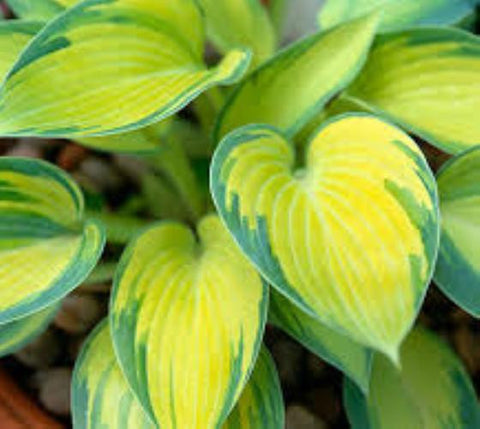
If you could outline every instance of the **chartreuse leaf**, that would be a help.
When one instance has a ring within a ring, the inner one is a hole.
[[[223,53],[233,48],[244,47],[250,47],[254,55],[254,59],[255,63],[259,63],[271,56],[274,51],[276,43],[275,30],[265,7],[261,4],[260,0],[224,0],[220,2],[217,0],[200,0],[200,4],[205,12],[207,27],[207,33],[212,41]]]
[[[146,410],[162,429],[175,428],[215,428],[224,422],[244,387],[258,352],[265,323],[268,300],[268,289],[255,270],[243,256],[218,218],[212,215],[204,218],[197,227],[198,241],[190,230],[181,224],[165,222],[151,228],[129,246],[122,258],[115,277],[110,309],[110,320],[115,348],[128,382]]]
[[[42,20],[44,21],[52,18],[63,11],[67,7],[73,6],[74,4],[79,2],[79,0],[7,0],[7,3],[17,16],[24,19]]]
[[[452,159],[440,171],[437,178],[442,219],[442,229],[440,249],[434,279],[441,289],[455,302],[474,316],[480,317],[480,145]]]
[[[104,320],[92,333],[83,348],[76,362],[72,384],[72,404],[73,424],[75,429],[153,429],[158,427],[151,422],[125,380],[114,353],[108,323]],[[253,373],[236,406],[222,429],[283,429],[284,411],[281,389],[274,363],[264,347],[260,353]]]
[[[0,325],[0,357],[13,353],[33,340],[45,330],[56,314],[60,304],[53,304],[45,309],[28,316],[24,317],[2,325]]]
[[[328,327],[303,311],[293,303],[277,292],[272,292],[269,314],[270,322],[286,332],[311,351],[343,372],[355,382],[364,392],[368,391],[373,353],[368,349],[354,342],[347,337]]]
[[[217,141],[228,132],[242,125],[253,123],[265,123],[277,127],[290,136],[298,131],[321,110],[327,101],[351,82],[363,65],[375,32],[378,19],[378,15],[371,15],[346,24],[326,33],[317,34],[305,39],[283,51],[252,73],[242,82],[226,104],[216,126],[215,139]]]
[[[73,7],[46,25],[28,46],[10,71],[0,91],[0,135],[63,136],[100,135],[131,130],[149,125],[175,113],[201,92],[214,85],[231,83],[240,77],[248,66],[250,54],[241,50],[231,51],[217,67],[207,69],[202,60],[204,40],[202,17],[197,3],[193,0],[87,0]]]
[[[4,157],[0,159],[0,323],[3,324],[26,316],[44,308],[60,299],[83,281],[94,267],[100,256],[104,243],[103,229],[97,223],[83,220],[84,201],[80,190],[68,176],[55,167],[37,160]]]
[[[435,181],[420,150],[409,136],[391,125],[372,116],[354,114],[333,119],[314,135],[308,148],[304,168],[295,169],[295,155],[292,145],[275,129],[260,125],[247,126],[228,135],[221,143],[214,155],[211,172],[211,189],[218,211],[245,253],[269,282],[306,312],[327,326],[347,335],[360,344],[383,352],[395,359],[401,342],[409,330],[422,302],[430,277],[438,246],[438,208]]]
[[[32,22],[16,20],[8,20],[6,21],[0,21],[0,80],[3,80],[19,54],[36,33],[42,28],[42,24],[36,22]]]
[[[127,132],[118,134],[95,137],[76,137],[74,140],[83,145],[97,150],[111,152],[137,154],[152,154],[160,151],[163,143],[162,139],[172,126],[172,116],[157,123],[142,128]]]
[[[369,397],[363,396],[353,383],[346,381],[344,395],[347,412],[353,429],[473,429],[478,428],[476,395],[469,376],[459,360],[449,348],[438,338],[425,330],[417,328],[409,336],[402,347],[401,356],[401,370],[395,367],[381,355],[376,355],[374,362]]]
[[[366,14],[378,9],[383,11],[382,21],[380,26],[380,30],[385,31],[398,30],[416,25],[433,24],[439,24],[446,25],[458,22],[471,13],[475,6],[476,0],[424,0],[420,1],[416,0],[327,0],[325,4],[320,11],[319,16],[320,25],[323,30]]]
[[[113,349],[108,322],[104,320],[95,329],[84,344],[76,362],[72,382],[72,417],[74,429],[152,429],[157,428],[143,410],[132,391],[130,390],[119,366]]]
[[[449,153],[457,153],[480,143],[480,123],[477,119],[477,113],[480,109],[480,38],[457,29],[441,28],[422,28],[382,36],[375,43],[366,66],[352,87],[347,90],[348,96],[355,98],[371,109],[390,118],[402,126]]]
[[[238,402],[222,429],[283,429],[285,425],[284,405],[280,383],[274,362],[266,348],[264,346],[260,352],[253,373]]]

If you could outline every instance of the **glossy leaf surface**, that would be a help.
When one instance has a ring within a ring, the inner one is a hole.
[[[329,32],[317,34],[305,39],[281,52],[252,73],[242,82],[226,104],[216,126],[215,139],[217,141],[228,132],[240,126],[252,123],[263,123],[275,126],[290,136],[298,131],[321,110],[327,101],[350,83],[363,65],[373,38],[378,19],[375,14],[341,26]]]
[[[458,153],[480,143],[480,122],[477,117],[480,110],[480,41],[479,37],[460,30],[445,28],[422,28],[381,36],[375,43],[366,66],[351,88],[347,90],[348,95],[361,102],[376,113],[386,116],[408,130],[448,153]]]
[[[202,60],[204,42],[203,23],[199,7],[194,0],[90,0],[78,4],[47,24],[22,54],[9,73],[0,91],[0,134],[7,135],[59,136],[99,135],[122,132],[146,126],[173,114],[206,89],[214,85],[231,83],[238,79],[248,66],[250,56],[248,52],[239,50],[229,52],[218,66],[207,69]]]
[[[442,168],[437,178],[439,189],[440,205],[442,217],[442,231],[440,248],[434,280],[450,298],[467,311],[476,317],[480,317],[480,145],[452,159],[452,160]]]
[[[347,381],[344,392],[346,409],[353,429],[474,429],[478,427],[477,411],[478,407],[475,392],[468,374],[456,355],[438,338],[433,334],[417,328],[410,334],[402,348],[401,357],[401,370],[397,369],[386,359],[380,355],[376,356],[373,368],[370,392],[367,399],[355,386]]]
[[[100,256],[104,243],[103,229],[97,223],[89,221],[85,222],[83,218],[84,203],[82,194],[76,185],[65,173],[53,166],[41,161],[28,159],[1,157],[0,165],[0,324],[24,317],[57,301],[83,281],[94,267]]]
[[[162,428],[186,427],[214,428],[223,423],[237,400],[247,380],[258,352],[264,328],[268,303],[268,289],[255,270],[243,256],[218,218],[212,215],[203,219],[197,227],[198,243],[191,231],[182,224],[165,222],[149,229],[128,247],[120,263],[114,282],[110,318],[115,348],[126,377],[145,409]]]
[[[350,115],[333,119],[314,135],[308,147],[304,167],[295,169],[295,153],[291,144],[273,128],[257,125],[245,127],[230,134],[222,141],[214,156],[211,172],[211,190],[219,212],[245,253],[270,283],[309,314],[328,326],[346,334],[362,345],[382,351],[395,359],[400,343],[406,335],[419,309],[429,282],[438,246],[438,204],[434,179],[419,148],[405,133],[380,119],[364,115]]]

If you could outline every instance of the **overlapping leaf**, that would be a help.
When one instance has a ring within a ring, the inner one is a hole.
[[[377,118],[360,114],[335,118],[314,136],[308,148],[304,168],[295,170],[295,154],[292,147],[281,134],[269,127],[256,125],[244,127],[228,135],[222,142],[214,155],[211,173],[211,188],[218,211],[245,253],[271,283],[309,314],[328,326],[346,334],[359,343],[381,351],[395,359],[400,344],[407,333],[421,305],[431,274],[438,246],[438,207],[435,182],[420,149],[404,132]]]
[[[239,251],[229,234],[216,216],[208,216],[201,221],[198,227],[199,242],[187,227],[177,223],[162,223],[151,228],[128,247],[120,263],[115,280],[111,303],[110,320],[115,348],[127,380],[148,413],[164,429],[179,427],[215,428],[223,423],[240,395],[257,355],[264,327],[268,302],[268,289],[254,269]]]
[[[131,130],[149,125],[175,113],[201,92],[213,85],[231,83],[240,77],[249,65],[249,53],[242,50],[230,51],[217,67],[207,69],[202,60],[204,40],[202,17],[197,3],[193,0],[87,0],[75,6],[52,21],[35,37],[10,71],[0,91],[0,135],[40,135],[59,136],[100,135]]]
[[[440,248],[434,280],[450,298],[467,311],[480,318],[480,145],[451,160],[440,172],[437,179],[439,190],[440,205],[442,217],[442,231]]]
[[[112,345],[108,325],[105,320],[95,330],[85,344],[76,363],[72,384],[72,403],[73,423],[75,429],[153,429],[157,427],[149,419],[127,384],[116,359]],[[284,429],[284,410],[281,390],[274,363],[266,350],[262,349],[250,379],[233,411],[222,429]]]
[[[224,0],[220,2],[216,0],[200,0],[200,3],[205,13],[207,25],[207,33],[215,44],[223,53],[233,48],[244,47],[251,48],[254,54],[254,59],[255,63],[259,63],[271,56],[274,52],[276,39],[275,32],[268,13],[259,0]]]
[[[72,381],[72,416],[74,429],[155,429],[156,427],[144,412],[141,406],[128,386],[117,362],[112,345],[108,323],[106,319],[94,330],[85,344],[77,360]]]
[[[269,321],[286,332],[318,356],[339,369],[354,381],[364,392],[368,391],[373,353],[369,350],[350,340],[347,336],[339,334],[338,332],[327,327],[316,319],[304,312],[297,306],[277,292],[272,292],[269,317]]]
[[[401,359],[401,371],[380,355],[375,356],[369,397],[365,397],[353,384],[347,381],[345,385],[345,405],[353,429],[476,429],[480,422],[477,418],[478,407],[475,392],[468,374],[455,354],[439,339],[432,334],[421,329],[416,329],[407,339],[402,348]]]
[[[0,161],[0,323],[6,323],[21,318],[44,308],[60,299],[80,283],[94,267],[103,249],[104,239],[103,230],[97,223],[83,220],[83,196],[74,182],[59,169],[43,162],[35,160],[3,157]]]
[[[284,405],[280,383],[274,362],[264,346],[260,352],[253,372],[247,385],[243,391],[238,403],[229,416],[227,422],[221,427],[224,429],[282,429],[285,427]]]
[[[13,353],[34,339],[45,330],[54,317],[59,307],[59,304],[53,304],[45,309],[33,314],[2,325],[0,325],[0,356],[4,356]]]
[[[10,7],[18,17],[25,19],[41,20],[45,21],[50,19],[63,11],[66,7],[70,7],[79,2],[79,0],[7,0],[7,2]]]
[[[319,15],[319,21],[322,29],[326,29],[366,14],[378,9],[383,11],[382,22],[380,26],[380,30],[385,31],[398,30],[416,25],[426,25],[439,24],[446,25],[453,24],[458,22],[471,13],[475,6],[476,0],[362,0],[327,0],[325,5],[322,8]]]
[[[480,106],[480,39],[476,36],[460,30],[444,28],[421,28],[386,35],[379,38],[375,43],[366,66],[359,77],[348,91],[348,95],[362,102],[367,107],[390,118],[402,126],[449,153],[457,153],[480,143],[480,122],[477,117]]]
[[[329,32],[314,35],[292,46],[280,53],[251,74],[242,82],[226,104],[216,126],[215,139],[217,141],[228,132],[242,125],[253,123],[265,123],[279,128],[290,136],[301,129],[310,119],[320,112],[327,101],[351,82],[363,65],[373,37],[378,19],[377,15],[371,15],[341,26]]]
[[[42,28],[42,24],[34,22],[11,20],[0,22],[0,80],[3,80],[19,54],[26,45],[37,32]]]

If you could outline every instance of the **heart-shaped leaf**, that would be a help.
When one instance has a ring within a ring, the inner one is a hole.
[[[425,330],[417,328],[409,336],[402,347],[401,358],[401,370],[395,367],[381,355],[375,356],[369,397],[364,397],[354,384],[346,380],[344,394],[347,413],[353,429],[474,429],[479,427],[477,417],[478,406],[475,392],[468,374],[457,357],[440,339]]]
[[[104,232],[100,225],[92,221],[84,222],[83,216],[84,206],[83,196],[74,182],[58,168],[38,160],[4,157],[0,159],[0,323],[3,324],[26,316],[59,300],[84,280],[97,263],[104,245]]]
[[[438,24],[447,25],[457,23],[471,13],[475,6],[475,0],[386,0],[327,0],[319,15],[319,21],[322,29],[326,29],[366,14],[378,9],[383,11],[382,21],[380,27],[380,31],[391,31],[413,26]]]
[[[436,283],[450,298],[464,309],[476,317],[480,317],[480,145],[454,158],[443,167],[439,173],[437,179],[439,190],[440,206],[442,218],[442,231],[440,249],[434,279]]]
[[[129,387],[117,362],[112,345],[108,324],[105,320],[92,333],[82,349],[76,363],[72,383],[72,404],[73,424],[75,429],[153,429],[157,427],[149,419]],[[222,429],[284,429],[284,406],[279,382],[274,363],[264,347],[260,352],[253,372],[236,406]]]
[[[200,0],[200,3],[205,13],[207,25],[207,33],[213,42],[223,53],[233,48],[244,47],[251,48],[254,55],[254,61],[256,65],[272,55],[274,51],[276,42],[276,37],[274,29],[267,11],[259,0]]]
[[[273,324],[286,332],[315,354],[343,372],[359,386],[363,392],[367,392],[369,387],[371,367],[373,352],[366,348],[354,342],[347,337],[329,328],[302,310],[278,292],[272,291],[269,313],[269,321]]]
[[[264,328],[268,303],[268,289],[256,271],[243,256],[217,216],[207,216],[197,225],[198,243],[191,231],[181,224],[165,222],[151,228],[130,245],[124,253],[115,277],[111,305],[110,320],[114,343],[121,366],[133,390],[150,416],[164,429],[177,427],[194,428],[215,428],[224,422],[243,389],[258,352]]]
[[[13,321],[6,324],[0,325],[0,357],[2,357],[15,352],[33,340],[44,331],[55,316],[59,307],[59,304],[53,304],[45,309],[28,316]]]
[[[50,19],[64,10],[64,8],[72,6],[80,0],[7,0],[7,3],[14,12],[16,16],[25,19],[40,20],[45,21]]]
[[[438,246],[438,206],[435,182],[420,149],[404,132],[377,118],[365,115],[351,115],[334,119],[314,136],[308,148],[304,168],[295,170],[295,154],[293,148],[277,130],[261,125],[247,126],[228,135],[219,146],[214,156],[211,171],[211,189],[218,211],[247,256],[259,269],[267,280],[309,314],[328,326],[348,335],[360,344],[382,351],[395,359],[400,344],[407,333],[420,307],[429,281]]]
[[[378,15],[370,15],[344,25],[325,33],[320,33],[305,39],[281,52],[252,73],[239,86],[227,102],[216,124],[215,141],[219,141],[222,136],[239,126],[254,123],[265,123],[277,127],[291,137],[312,119],[335,94],[346,87],[357,75],[364,63],[373,38],[378,20]]]
[[[480,122],[477,117],[480,106],[480,38],[464,31],[446,28],[421,28],[386,35],[378,38],[375,43],[366,65],[359,77],[347,91],[348,95],[361,103],[371,110],[391,119],[409,131],[418,135],[432,144],[449,153],[458,153],[480,143]]]
[[[46,25],[28,46],[10,71],[0,90],[0,135],[66,136],[99,135],[123,132],[149,125],[175,113],[205,89],[217,84],[227,84],[236,81],[248,67],[250,53],[240,50],[232,51],[214,68],[208,69],[202,61],[204,38],[201,12],[195,0],[86,0],[68,10]]]

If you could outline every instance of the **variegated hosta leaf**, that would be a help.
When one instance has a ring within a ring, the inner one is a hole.
[[[275,49],[276,39],[275,31],[267,11],[260,0],[200,0],[200,3],[205,13],[207,26],[207,33],[215,44],[223,53],[233,48],[244,47],[251,48],[254,55],[255,64],[258,64],[272,55]]]
[[[163,429],[176,428],[216,428],[224,421],[238,398],[257,355],[264,327],[268,302],[268,290],[258,274],[240,252],[227,231],[216,216],[206,216],[197,228],[198,242],[192,232],[182,224],[165,222],[151,228],[129,246],[121,260],[115,279],[110,309],[110,319],[114,343],[121,365],[130,385],[146,410]]]
[[[248,52],[239,50],[229,52],[219,65],[211,69],[206,68],[202,59],[204,40],[201,12],[195,0],[87,0],[75,6],[52,21],[35,37],[10,71],[0,91],[0,134],[7,135],[61,136],[100,135],[131,130],[149,125],[175,113],[201,92],[213,85],[231,83],[238,79],[247,68],[250,56]]]
[[[269,313],[270,322],[286,332],[311,351],[346,374],[366,393],[368,390],[373,352],[334,330],[331,329],[303,311],[292,302],[277,292],[272,292]]]
[[[222,142],[214,155],[211,174],[211,189],[219,212],[245,253],[271,283],[309,314],[328,326],[350,336],[355,342],[382,351],[395,359],[400,344],[410,327],[421,305],[430,277],[438,246],[438,207],[435,183],[425,159],[416,144],[402,131],[374,117],[359,114],[335,118],[314,136],[308,148],[304,168],[295,170],[295,154],[292,147],[281,134],[269,127],[258,125],[248,126],[229,134]]]
[[[105,320],[94,330],[84,345],[76,363],[72,383],[72,416],[74,429],[155,429],[156,427],[146,414],[128,386],[119,366],[112,345],[108,321]]]
[[[359,77],[347,91],[349,96],[359,100],[370,109],[390,118],[402,126],[449,153],[457,153],[480,143],[480,123],[477,116],[480,109],[480,37],[456,29],[442,28],[421,28],[382,36],[375,43],[366,66]]]
[[[314,35],[296,44],[279,54],[249,75],[232,95],[226,104],[216,126],[215,141],[217,141],[228,132],[242,125],[253,123],[264,123],[278,127],[291,137],[321,110],[328,100],[350,83],[363,65],[375,32],[378,16],[371,15],[338,27],[329,32]]]
[[[369,397],[363,396],[353,383],[346,380],[344,396],[347,413],[353,429],[477,429],[480,422],[477,415],[478,407],[475,392],[468,374],[455,354],[438,338],[425,330],[417,328],[409,336],[402,347],[401,358],[401,370],[395,367],[381,355],[376,355],[374,362]]]
[[[274,362],[266,348],[264,346],[260,352],[253,372],[247,385],[243,391],[239,400],[222,429],[283,429],[285,426],[284,403],[279,379]]]
[[[83,281],[98,261],[104,245],[104,232],[100,225],[92,221],[84,222],[83,217],[84,203],[82,194],[74,182],[60,170],[53,166],[38,160],[2,157],[0,161],[0,323],[2,324],[24,317],[57,301]]]
[[[42,28],[42,24],[36,22],[32,22],[16,20],[9,20],[0,22],[0,80],[3,80],[11,67],[14,63],[19,54],[36,33]]]
[[[450,160],[439,173],[437,179],[439,190],[440,206],[442,218],[442,229],[440,249],[434,279],[441,289],[456,303],[476,317],[480,317],[480,145]]]
[[[74,4],[79,2],[79,0],[7,0],[7,3],[17,16],[24,19],[29,19],[47,21],[63,11],[67,7],[73,6]]]
[[[113,350],[108,324],[105,320],[93,332],[84,346],[76,362],[72,385],[72,404],[73,424],[75,429],[153,429],[157,427],[153,424],[128,386],[119,366]],[[266,349],[262,349],[257,360],[255,369],[236,406],[222,429],[282,429],[284,425],[284,411],[282,395],[278,378],[274,364]]]
[[[58,304],[53,304],[45,309],[28,316],[24,317],[2,325],[0,325],[0,357],[13,353],[33,340],[44,331],[55,316],[59,306]]]
[[[320,25],[323,30],[366,14],[378,9],[383,10],[382,22],[379,29],[383,31],[399,30],[403,28],[428,24],[428,25],[437,24],[447,25],[456,23],[460,21],[474,10],[476,0],[361,0],[327,0],[325,4],[320,11],[319,18]]]

